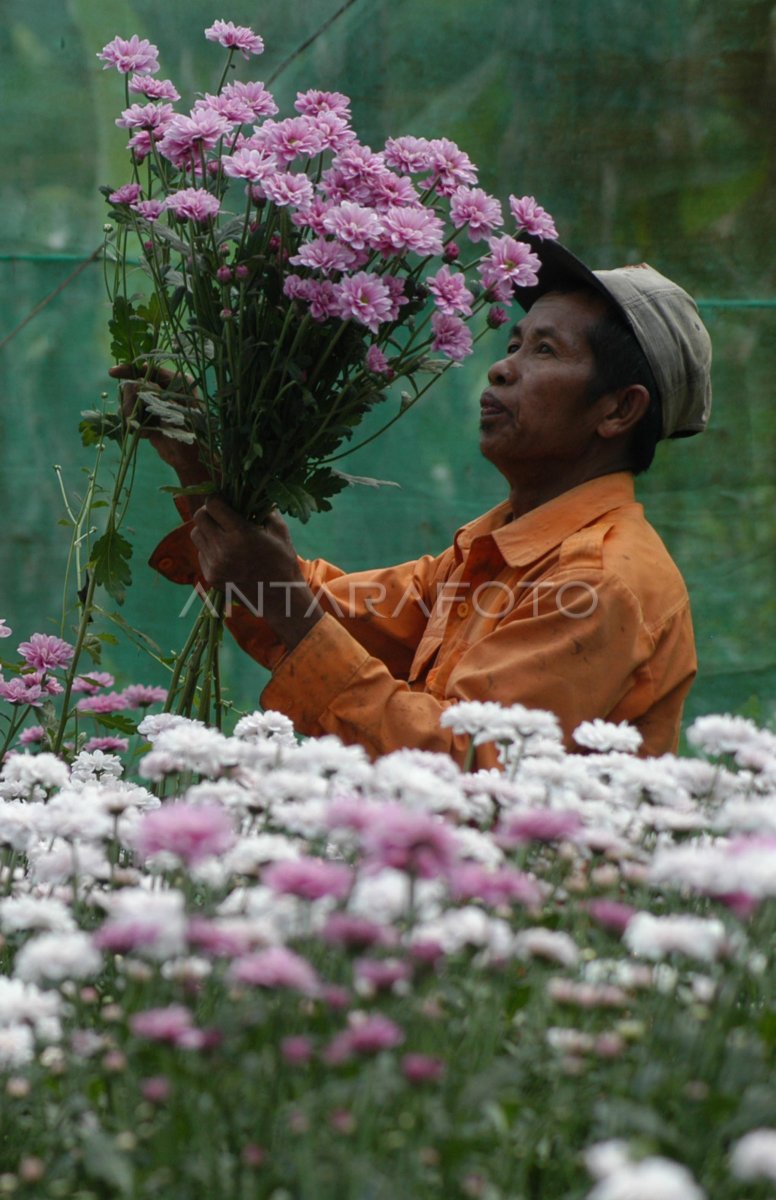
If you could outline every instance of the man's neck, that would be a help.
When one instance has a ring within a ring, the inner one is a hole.
[[[535,476],[530,472],[525,472],[519,480],[511,481],[509,500],[514,520],[580,485],[602,476],[630,469],[626,463],[617,461],[605,466],[583,468],[581,464],[566,473],[560,478],[554,472],[542,474],[540,470]]]

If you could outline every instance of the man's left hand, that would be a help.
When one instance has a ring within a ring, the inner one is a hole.
[[[258,607],[270,627],[288,649],[292,649],[322,616],[323,612],[302,573],[287,526],[277,512],[272,512],[262,524],[255,524],[240,516],[220,496],[210,496],[193,517],[191,539],[197,550],[202,573],[209,585],[224,589],[229,587],[249,604]]]

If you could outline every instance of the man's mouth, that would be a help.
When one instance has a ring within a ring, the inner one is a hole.
[[[501,415],[507,411],[506,407],[500,402],[496,398],[492,393],[487,391],[482,394],[480,402],[480,413],[481,419]]]

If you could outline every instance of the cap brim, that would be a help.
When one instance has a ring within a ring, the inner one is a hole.
[[[622,307],[593,271],[582,262],[557,240],[543,239],[523,232],[519,236],[519,240],[526,242],[542,262],[537,284],[531,287],[514,287],[514,297],[524,310],[528,311],[541,296],[574,283],[590,287],[612,304],[630,325],[630,321]]]

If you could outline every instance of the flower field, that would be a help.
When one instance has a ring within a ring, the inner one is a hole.
[[[241,718],[231,736],[170,713],[144,716],[132,751],[80,750],[69,764],[26,740],[5,758],[0,783],[2,977],[0,981],[0,1194],[28,1197],[306,1197],[588,1197],[592,1200],[740,1200],[771,1195],[776,1177],[776,1106],[773,936],[776,883],[776,736],[739,717],[701,717],[688,733],[699,757],[640,760],[636,731],[593,722],[576,732],[581,754],[567,754],[550,714],[463,703],[445,713],[457,730],[500,743],[505,771],[463,773],[447,756],[404,750],[375,761],[332,738],[299,742],[284,716],[267,712]]]

